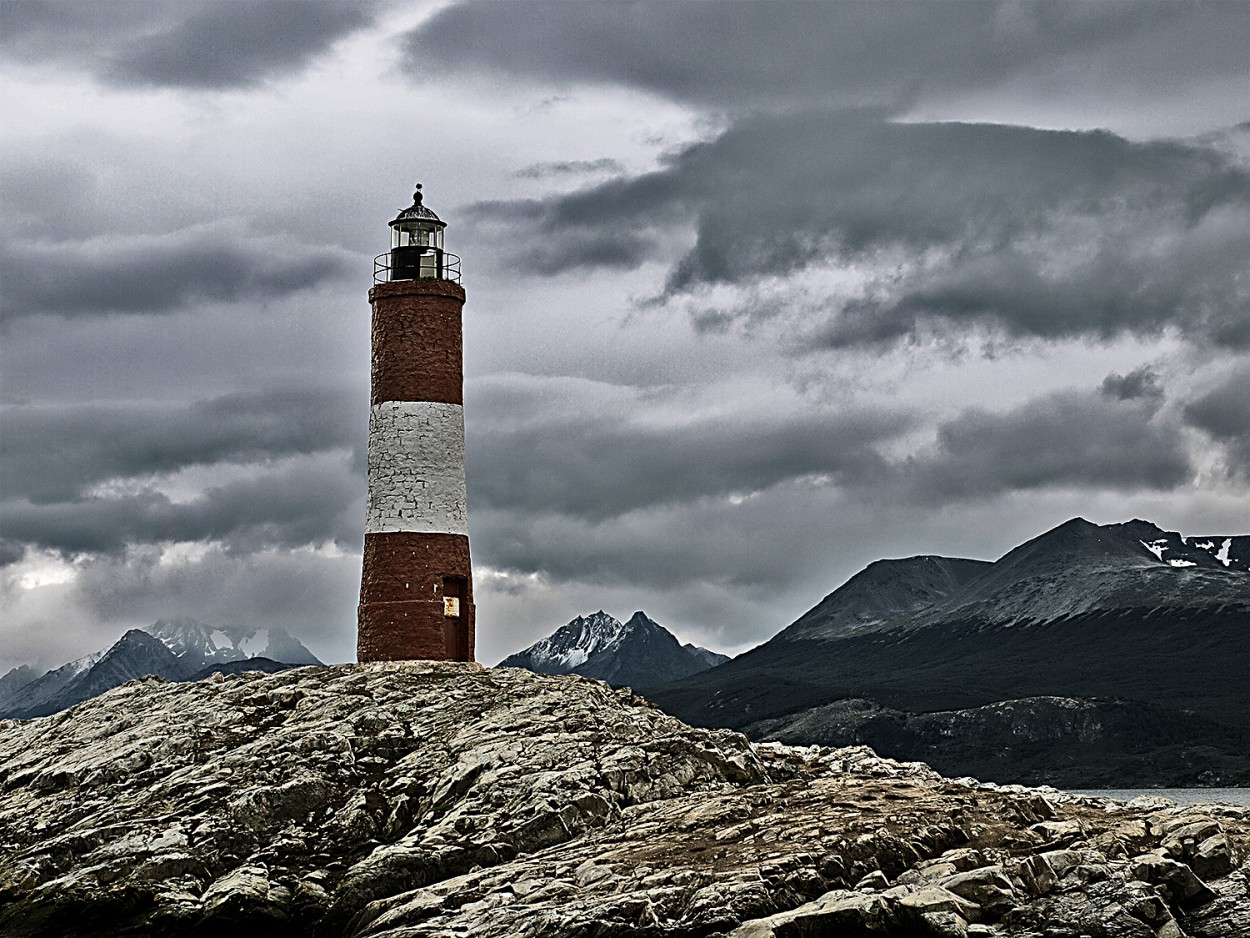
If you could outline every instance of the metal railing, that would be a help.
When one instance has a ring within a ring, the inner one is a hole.
[[[461,259],[458,255],[444,251],[442,255],[441,270],[436,270],[434,276],[426,276],[422,265],[422,276],[418,278],[401,278],[405,280],[412,279],[435,279],[461,283]],[[391,282],[391,254],[389,251],[374,257],[374,283],[380,283]]]

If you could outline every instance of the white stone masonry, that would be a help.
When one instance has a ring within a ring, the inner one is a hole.
[[[366,533],[409,532],[467,534],[467,497],[464,470],[464,427],[462,406],[448,403],[393,401],[371,407],[368,449],[368,491]]]

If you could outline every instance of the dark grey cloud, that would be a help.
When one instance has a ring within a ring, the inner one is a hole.
[[[21,560],[25,553],[26,549],[25,545],[16,541],[0,538],[0,568],[13,564]]]
[[[110,83],[214,90],[244,87],[300,69],[341,38],[369,23],[378,4],[366,0],[231,0],[109,0],[7,0],[0,8],[0,49],[13,59],[35,63],[46,62],[87,71]]]
[[[959,331],[986,326],[1014,336],[1111,338],[1121,333],[1154,334],[1173,326],[1196,338],[1234,347],[1250,344],[1244,262],[1250,248],[1250,173],[1224,152],[1167,141],[1135,143],[1105,132],[1065,132],[995,125],[894,123],[873,112],[791,114],[743,120],[711,141],[688,147],[655,172],[541,200],[479,204],[475,212],[499,224],[543,233],[525,242],[516,268],[545,272],[662,260],[671,242],[654,234],[682,223],[695,226],[695,244],[672,265],[662,301],[718,285],[748,286],[768,277],[787,278],[809,269],[858,263],[879,271],[854,296],[828,298],[825,320],[810,338],[814,344],[836,347],[889,343],[934,328]],[[746,305],[700,313],[720,328],[739,317],[783,315],[776,304],[763,309]]]
[[[1115,373],[1109,374],[1100,385],[1101,392],[1117,400],[1130,400],[1142,398],[1161,398],[1164,394],[1158,373],[1147,364],[1122,375]]]
[[[1045,396],[1003,413],[971,408],[938,426],[936,450],[911,460],[901,469],[914,498],[933,505],[965,500],[990,499],[1004,492],[1069,487],[1091,490],[1169,491],[1191,480],[1195,471],[1177,429],[1159,414],[1157,397],[1122,399],[1101,392],[1064,391]]]
[[[1093,501],[1108,493],[1167,492],[1192,480],[1195,471],[1153,370],[1144,368],[1111,377],[1100,387],[1042,395],[1000,412],[970,407],[937,424],[932,444],[917,443],[923,417],[896,409],[828,408],[792,413],[781,407],[772,419],[666,419],[664,396],[600,398],[595,391],[530,380],[497,380],[471,387],[466,407],[479,417],[470,425],[468,464],[473,534],[479,563],[524,575],[539,573],[554,584],[596,583],[622,588],[645,583],[648,590],[707,588],[716,594],[781,589],[811,574],[835,554],[855,549],[841,540],[840,523],[851,516],[861,531],[875,514],[895,525],[948,508],[992,505],[1011,498],[1031,502],[1074,491]]]
[[[1250,482],[1250,364],[1243,361],[1222,381],[1210,390],[1184,405],[1181,412],[1186,423],[1202,431],[1218,444],[1223,456],[1223,468],[1229,479],[1242,483]]]
[[[667,196],[677,194],[673,186],[654,175],[630,180],[614,180],[564,198],[480,201],[467,207],[465,218],[482,239],[493,238],[498,244],[505,264],[512,272],[551,275],[601,268],[631,271],[664,250],[665,239],[658,237],[662,229],[678,223],[688,212]],[[649,214],[642,211],[644,205],[650,208]],[[651,192],[652,185],[663,192]]]
[[[739,506],[723,500],[701,500],[638,511],[606,521],[593,521],[555,513],[478,510],[470,522],[475,561],[494,569],[526,574],[537,573],[554,585],[573,583],[591,584],[599,588],[628,587],[635,591],[643,605],[663,590],[676,589],[697,592],[705,585],[749,595],[786,588],[825,562],[825,551],[841,534],[833,521],[839,504],[831,489],[814,490],[786,481]]]
[[[1233,191],[1226,205],[1194,223],[1169,216],[1164,205],[1124,217],[1112,208],[1101,231],[1092,232],[1077,218],[1057,219],[1040,230],[1035,241],[1000,246],[964,243],[960,257],[914,272],[900,281],[878,284],[837,311],[816,341],[834,348],[891,342],[922,334],[926,327],[956,331],[979,327],[1001,329],[1009,335],[1053,339],[1084,336],[1107,341],[1123,334],[1157,336],[1171,325],[1191,339],[1231,348],[1250,347],[1250,322],[1242,313],[1250,293],[1241,269],[1250,247],[1250,230],[1243,192]]]
[[[605,173],[618,174],[624,172],[624,164],[618,160],[606,157],[594,160],[552,161],[532,164],[516,171],[513,175],[517,178],[532,179],[542,179],[580,175]]]
[[[999,412],[970,407],[936,425],[934,443],[904,445],[922,429],[918,421],[889,411],[875,416],[864,410],[850,420],[834,411],[807,416],[779,413],[773,425],[710,420],[681,423],[559,416],[513,385],[471,401],[479,414],[494,400],[498,412],[470,439],[469,466],[475,558],[490,568],[541,574],[555,584],[589,583],[654,590],[707,588],[746,596],[785,589],[825,568],[830,559],[876,549],[847,541],[846,529],[874,539],[943,511],[983,512],[1012,500],[1019,505],[1045,504],[1049,498],[1075,498],[1087,506],[1112,493],[1168,492],[1191,482],[1196,471],[1174,419],[1154,392],[1122,399],[1099,388],[1049,393]]]
[[[159,236],[111,237],[53,243],[46,241],[7,242],[0,246],[0,273],[6,287],[0,297],[0,316],[7,321],[42,313],[69,317],[107,313],[159,314],[177,312],[194,301],[261,302],[308,289],[328,280],[356,272],[357,259],[340,249],[304,244],[288,244],[221,229],[189,229]]]
[[[1131,84],[1158,90],[1199,79],[1224,79],[1228,98],[1242,87],[1250,57],[1244,41],[1250,19],[1243,4],[1185,4],[1128,2],[1095,4],[950,2],[832,3],[725,1],[712,6],[698,3],[462,3],[444,9],[408,34],[406,67],[417,80],[445,70],[479,70],[548,83],[611,82],[715,107],[900,104],[929,92],[976,90],[1022,75],[1046,76],[1056,92],[1089,93],[1087,73],[1071,68],[1070,57],[1095,58]]]
[[[110,403],[57,406],[14,406],[4,409],[4,445],[0,450],[0,460],[6,497],[28,499],[33,503],[70,502],[102,482],[174,472],[185,467],[225,462],[259,462],[338,448],[360,449],[364,441],[362,406],[340,388],[304,388],[230,394],[188,404]]]
[[[68,160],[40,154],[16,158],[8,155],[4,166],[0,168],[0,207],[6,232],[19,238],[36,239],[64,236],[67,226],[72,222],[74,230],[99,232],[99,208],[94,202],[98,190],[96,177],[85,168]]]
[[[1250,365],[1243,363],[1225,380],[1210,391],[1185,405],[1183,412],[1188,423],[1203,430],[1216,439],[1231,439],[1250,435]]]
[[[3,527],[6,535],[16,541],[72,555],[82,553],[120,553],[132,545],[166,542],[223,541],[232,552],[252,552],[270,547],[290,548],[329,540],[354,545],[363,531],[363,491],[348,459],[330,465],[294,465],[209,488],[193,500],[176,502],[161,493],[150,491],[116,497],[92,496],[65,501],[34,503],[20,499],[8,499],[3,506]],[[353,517],[352,507],[359,508],[360,518]]]
[[[522,415],[533,399],[514,389],[477,395],[468,406],[491,417],[478,423],[467,441],[468,480],[475,507],[531,513],[557,513],[596,522],[646,508],[749,493],[808,476],[821,476],[836,484],[863,485],[883,471],[886,463],[874,447],[909,429],[915,420],[900,411],[778,415],[773,418],[708,419],[677,425],[649,425],[622,414],[586,413],[553,413],[545,420],[508,419],[508,414]]]

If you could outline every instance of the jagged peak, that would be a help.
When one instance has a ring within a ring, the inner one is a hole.
[[[504,663],[522,663],[535,666],[545,671],[568,671],[585,662],[589,657],[618,642],[626,628],[619,620],[602,610],[588,615],[578,615],[546,638],[542,639],[520,652],[505,659]]]
[[[156,638],[144,630],[136,627],[128,630],[106,651],[106,655],[120,646],[129,645],[137,645],[153,647],[159,644],[162,648],[167,647]]]
[[[641,610],[636,610],[625,623],[600,610],[589,616],[579,616],[559,628],[551,635],[504,659],[500,666],[525,668],[547,674],[579,674],[614,683],[630,683],[636,686],[648,686],[635,678],[654,683],[722,663],[727,657],[693,645],[683,645],[673,633]]]

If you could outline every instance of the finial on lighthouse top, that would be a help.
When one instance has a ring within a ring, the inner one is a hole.
[[[418,182],[415,186],[416,190],[413,195],[414,205],[421,205],[423,200],[423,195],[421,191],[422,187],[422,183]]]

